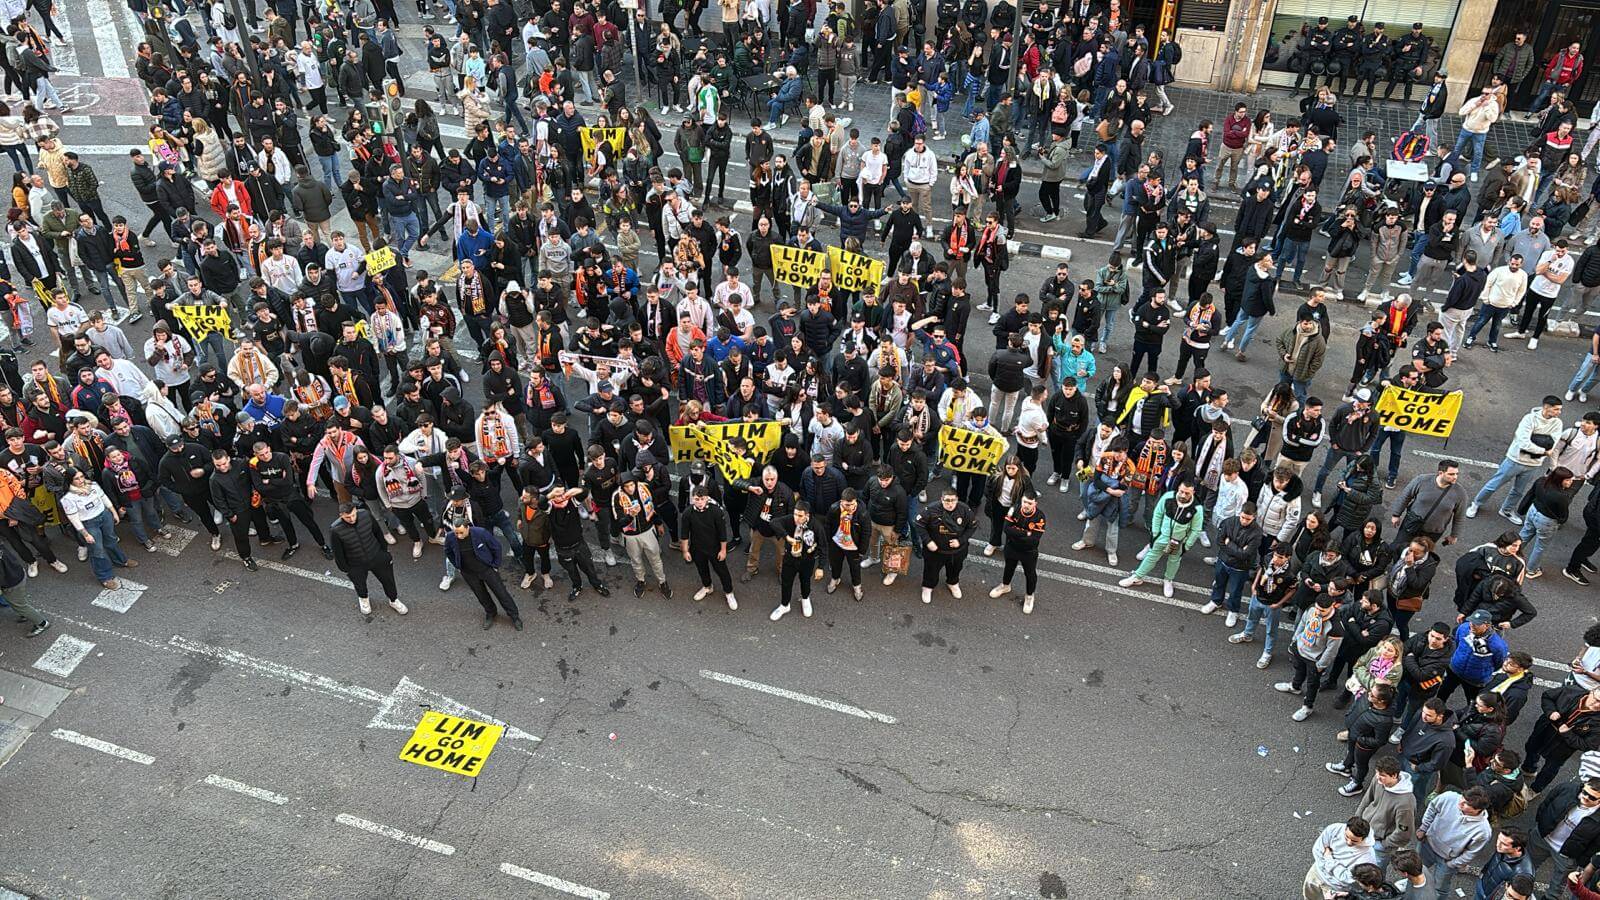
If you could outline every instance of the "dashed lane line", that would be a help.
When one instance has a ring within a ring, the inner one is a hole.
[[[501,863],[500,870],[503,874],[521,879],[587,900],[609,900],[610,893],[509,863]]]
[[[824,699],[809,695],[709,670],[700,670],[699,675],[703,678],[764,693],[864,719],[892,725],[898,721],[895,717],[865,709]]]
[[[33,664],[33,668],[64,678],[70,676],[80,664],[94,648],[96,644],[62,633],[52,644]]]
[[[52,737],[128,761],[147,766],[155,763],[155,757],[70,730],[64,729],[56,729],[51,733]]]
[[[370,833],[385,837],[400,843],[406,844],[446,856],[453,856],[456,850],[453,846],[422,837],[410,834],[388,826],[345,813],[340,813],[334,818],[337,823]]]
[[[214,774],[209,774],[201,783],[226,790],[268,803],[279,806],[286,805],[289,801],[288,797]]]

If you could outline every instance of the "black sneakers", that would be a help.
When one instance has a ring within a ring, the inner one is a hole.
[[[51,624],[49,620],[43,620],[34,626],[26,636],[30,638],[38,636],[50,628]]]
[[[243,561],[244,566],[248,571],[255,572],[259,570],[259,566],[253,558],[245,558]]]
[[[491,613],[486,615],[482,626],[483,630],[490,630],[493,626],[495,622],[495,615]]]
[[[1568,579],[1580,585],[1587,586],[1591,584],[1590,580],[1581,572],[1573,570],[1569,568],[1563,568],[1563,573]]]

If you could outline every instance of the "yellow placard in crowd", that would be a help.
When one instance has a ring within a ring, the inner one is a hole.
[[[802,288],[809,288],[818,282],[828,258],[823,252],[807,250],[773,243],[771,247],[771,258],[774,280],[780,283]]]
[[[600,128],[587,127],[579,129],[581,147],[584,158],[588,159],[595,149],[599,141],[604,140],[612,147],[614,154],[620,156],[623,151],[626,130],[622,128]]]
[[[366,271],[368,276],[375,276],[393,267],[396,263],[396,257],[392,248],[385,246],[369,252],[365,256]]]
[[[1008,448],[1008,441],[1003,437],[945,424],[941,426],[939,437],[940,463],[944,468],[953,472],[964,472],[978,474],[988,474],[996,467]]]
[[[885,264],[883,261],[836,247],[829,247],[827,251],[834,284],[844,291],[874,291],[883,281]]]
[[[1375,407],[1381,425],[1409,433],[1446,438],[1450,436],[1462,408],[1463,392],[1433,393],[1414,391],[1391,385],[1384,389]]]
[[[189,305],[174,305],[169,308],[196,342],[203,340],[212,332],[220,332],[226,336],[231,332],[231,318],[226,306],[209,304],[193,304]]]
[[[457,774],[475,777],[479,775],[493,748],[504,732],[504,726],[447,715],[433,710],[424,712],[415,730],[400,753],[400,760]]]
[[[674,463],[701,461],[714,466],[730,481],[751,477],[754,467],[750,460],[743,458],[733,450],[730,441],[735,435],[744,439],[758,462],[765,461],[781,442],[781,425],[774,421],[742,423],[724,423],[682,426],[672,426],[669,430],[669,441]]]

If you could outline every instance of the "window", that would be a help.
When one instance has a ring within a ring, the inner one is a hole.
[[[1348,15],[1359,16],[1363,33],[1370,32],[1372,25],[1381,22],[1392,42],[1408,32],[1413,22],[1423,22],[1423,33],[1431,39],[1432,47],[1426,69],[1430,71],[1438,65],[1453,28],[1460,0],[1313,0],[1280,0],[1276,8],[1263,69],[1263,83],[1282,85],[1292,84],[1299,65],[1294,53],[1304,32],[1315,27],[1319,16],[1328,16],[1330,30],[1335,31],[1344,26]]]

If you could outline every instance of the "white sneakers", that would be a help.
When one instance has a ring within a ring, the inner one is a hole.
[[[39,570],[37,561],[28,564],[26,571],[26,576],[30,578],[37,577]]]
[[[1314,492],[1312,495],[1312,507],[1320,509],[1322,506],[1322,499],[1319,493]]]
[[[932,600],[932,588],[923,587],[921,591],[921,599],[924,604],[931,604]]]
[[[774,608],[769,615],[769,619],[775,622],[779,620],[790,611],[789,607],[780,604]]]
[[[384,536],[385,543],[389,545],[393,545],[396,543],[396,539],[393,534],[387,533]]]
[[[997,546],[993,544],[987,544],[982,551],[983,555],[987,557],[992,557],[995,553],[997,549]]]
[[[412,559],[420,559],[423,552],[424,543],[420,540],[413,543],[412,554]]]
[[[447,575],[442,577],[438,589],[441,591],[448,591],[451,587],[455,578],[451,575]]]
[[[397,599],[389,601],[389,606],[397,613],[401,615],[406,615],[409,611],[405,604]]]
[[[1535,337],[1528,341],[1527,349],[1531,351],[1537,349],[1539,342],[1539,338]]]
[[[725,594],[725,598],[727,605],[730,610],[738,610],[738,604],[735,595],[732,593]]]
[[[1311,716],[1313,709],[1307,706],[1300,706],[1291,716],[1292,720],[1299,722],[1304,721]]]
[[[1209,601],[1202,605],[1199,611],[1202,615],[1209,615],[1215,612],[1219,605],[1213,601]]]
[[[553,588],[553,580],[552,576],[548,574],[545,574],[541,576],[542,578],[543,588],[547,590]]]
[[[1108,564],[1112,567],[1118,567],[1118,554],[1113,550],[1107,550],[1107,558]]]
[[[51,568],[60,573],[64,573],[68,571],[68,568],[66,564],[58,559],[50,563]]]
[[[878,559],[868,556],[861,561],[861,569],[867,569],[876,565],[879,561]]]
[[[1254,641],[1254,636],[1243,632],[1238,632],[1228,636],[1227,641],[1234,644],[1250,643]]]
[[[1052,472],[1048,477],[1046,481],[1047,485],[1055,485],[1059,483],[1061,479],[1060,474]]]
[[[1029,614],[1033,611],[1035,599],[1034,595],[1030,594],[1025,596],[1022,611],[1025,614]]]
[[[962,591],[959,584],[950,584],[948,587],[952,597],[958,600],[963,598]]]
[[[864,593],[863,587],[860,585],[856,585],[851,588],[855,599],[859,601],[863,599]]]
[[[1225,621],[1225,626],[1231,628],[1237,626],[1238,614],[1234,612],[1228,612]]]
[[[1147,556],[1150,549],[1149,545],[1147,545],[1140,549],[1136,554],[1136,559],[1141,561]]]
[[[1012,592],[1012,587],[1008,584],[1000,584],[995,587],[989,592],[989,596],[995,600]]]
[[[892,585],[896,580],[898,576],[898,573],[890,572],[883,577],[882,583],[886,586]]]
[[[693,598],[696,601],[702,601],[711,594],[713,588],[706,586],[699,589],[695,594]]]
[[[526,590],[530,588],[534,580],[535,576],[532,572],[524,575],[520,582],[520,588]]]
[[[802,597],[801,599],[802,615],[808,618],[813,616],[813,609],[811,601],[809,597]]]
[[[221,537],[219,533],[218,535],[212,535],[210,541],[211,549],[213,552],[221,550]]]
[[[1144,583],[1142,579],[1136,576],[1131,575],[1119,580],[1118,585],[1125,588],[1138,586]]]
[[[86,561],[88,557],[88,550],[87,546],[81,545],[77,548],[78,561]]]
[[[1174,583],[1170,580],[1164,579],[1162,583],[1163,589],[1163,595],[1167,598],[1172,598],[1174,595]]]
[[[1093,545],[1083,540],[1079,540],[1071,545],[1071,549],[1075,551],[1080,551],[1091,548]]]
[[[1199,536],[1199,543],[1206,548],[1210,548],[1212,545],[1210,538],[1203,530]]]
[[[608,567],[615,567],[617,564],[617,560],[613,551],[607,550],[605,553],[605,562]]]
[[[829,595],[835,593],[842,580],[834,578],[836,579],[830,579],[826,587],[826,591]]]
[[[1255,665],[1259,669],[1264,669],[1268,667],[1271,661],[1271,657],[1270,653],[1264,651],[1258,659]]]
[[[372,611],[369,598],[363,596],[358,598],[358,607],[363,615],[370,615]]]
[[[1278,682],[1273,685],[1274,690],[1284,693],[1296,693],[1295,688],[1291,682],[1284,681],[1286,682]]]
[[[1475,501],[1470,503],[1466,509],[1465,514],[1467,518],[1474,518],[1478,515],[1479,509],[1479,505]]]

